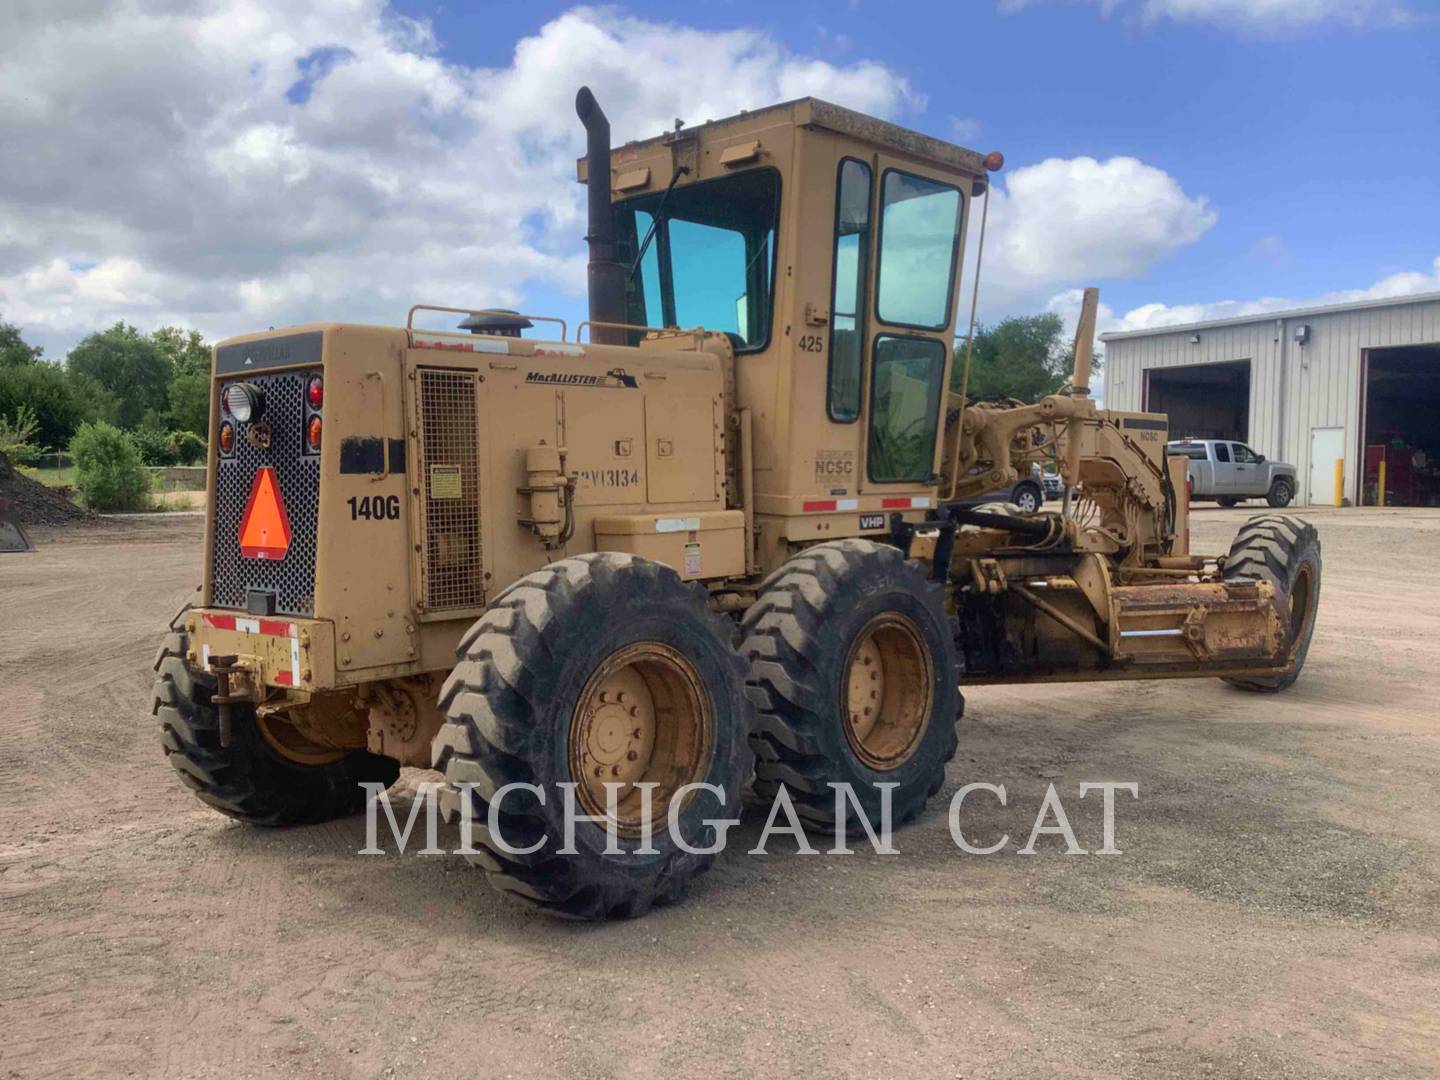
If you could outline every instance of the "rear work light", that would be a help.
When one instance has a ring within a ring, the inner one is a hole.
[[[224,391],[223,402],[228,412],[240,423],[248,423],[258,418],[263,411],[264,397],[262,390],[252,384],[240,382],[232,384]]]
[[[312,409],[319,410],[323,404],[323,383],[321,378],[317,376],[310,380],[307,387],[307,398],[309,405]]]
[[[320,416],[313,416],[307,425],[306,438],[308,447],[312,452],[320,449],[322,433],[322,421]]]

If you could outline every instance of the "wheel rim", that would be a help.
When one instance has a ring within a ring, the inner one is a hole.
[[[898,768],[912,757],[928,727],[933,703],[933,665],[928,648],[913,621],[893,611],[872,619],[855,639],[848,656],[842,704],[846,737],[856,756],[873,770],[888,771]]]
[[[1296,577],[1289,590],[1288,607],[1290,642],[1292,649],[1303,640],[1310,609],[1310,603],[1313,580],[1309,564],[1302,562]]]
[[[264,741],[279,755],[298,764],[309,766],[322,766],[340,760],[346,751],[318,743],[308,738],[293,725],[273,714],[255,716],[256,725]]]
[[[1037,502],[1033,493],[1027,491],[1021,494],[1019,498],[1018,505],[1023,512],[1032,513],[1037,509]]]
[[[601,664],[586,683],[572,717],[569,740],[570,769],[580,803],[587,815],[607,817],[622,835],[639,836],[643,833],[644,784],[657,784],[650,792],[652,821],[662,821],[679,787],[702,780],[711,752],[713,734],[709,706],[697,671],[687,658],[668,645],[643,641],[618,650]],[[617,784],[615,816],[608,814],[606,783]]]

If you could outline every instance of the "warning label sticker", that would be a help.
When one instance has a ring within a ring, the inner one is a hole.
[[[429,495],[431,499],[444,500],[461,499],[463,495],[461,467],[458,465],[432,464],[430,468],[430,484]]]
[[[701,574],[701,545],[697,542],[685,544],[684,555],[684,575],[689,576],[697,576]]]

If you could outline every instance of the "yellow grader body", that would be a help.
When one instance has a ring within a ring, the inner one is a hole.
[[[444,770],[447,806],[466,821],[496,808],[505,783],[566,784],[612,834],[634,837],[642,795],[686,821],[699,782],[737,797],[753,754],[757,792],[792,791],[808,821],[834,827],[828,785],[858,784],[860,810],[888,782],[911,815],[937,787],[954,749],[962,683],[1217,676],[1249,689],[1278,690],[1297,676],[1313,623],[1320,560],[1312,529],[1291,518],[1257,518],[1218,559],[1190,553],[1184,462],[1165,458],[1166,417],[1098,410],[1088,396],[1093,289],[1079,327],[1074,385],[1035,404],[966,402],[955,326],[967,227],[999,161],[809,98],[611,150],[607,123],[587,90],[576,104],[587,129],[591,320],[575,329],[508,312],[416,306],[403,329],[323,323],[234,338],[215,348],[205,580],[201,605],[182,614],[159,657],[156,708],[172,763],[207,802],[247,820],[278,824],[356,810],[359,783],[390,781],[401,762]],[[677,895],[707,860],[663,851],[652,872],[615,871],[613,852],[578,853],[562,868],[513,855],[481,825],[466,825],[495,884],[570,915],[635,914]],[[1036,463],[1056,466],[1067,486],[1060,511],[1029,514],[964,502],[1009,485]],[[526,836],[549,835],[550,809],[529,802],[513,812]],[[468,332],[419,325],[465,314]]]

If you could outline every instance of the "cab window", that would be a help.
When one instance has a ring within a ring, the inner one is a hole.
[[[1224,443],[1214,443],[1214,448],[1215,458],[1217,462],[1229,463],[1231,461],[1228,445]]]
[[[932,338],[904,337],[878,334],[873,345],[868,462],[869,479],[876,482],[926,482],[932,474],[938,417],[946,358],[945,343]]]
[[[773,311],[775,244],[780,192],[778,171],[758,168],[742,174],[675,187],[669,192],[648,193],[616,204],[619,257],[627,269],[628,322],[653,327],[702,327],[731,335],[738,353],[761,350],[769,343]]]
[[[941,330],[950,322],[950,304],[959,245],[962,204],[959,188],[891,168],[883,174],[876,314],[882,322],[930,330]]]
[[[869,242],[872,177],[870,167],[861,160],[846,158],[840,163],[837,182],[830,346],[828,369],[828,414],[833,421],[848,423],[858,419],[861,405],[862,345],[864,334],[864,314]]]
[[[1234,462],[1245,464],[1256,464],[1260,461],[1257,454],[1247,446],[1243,444],[1233,443]]]

